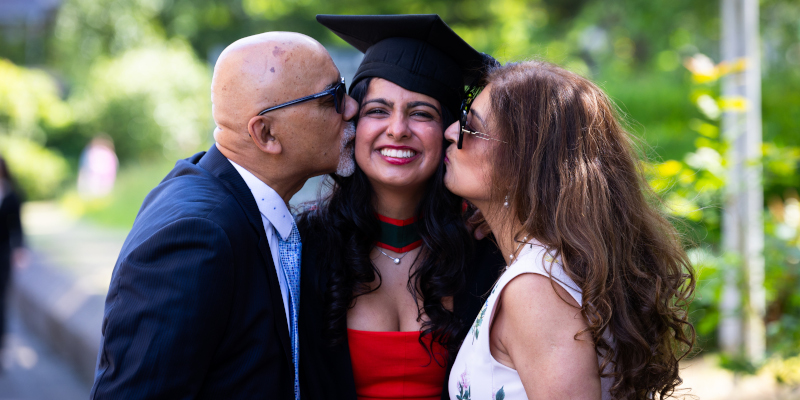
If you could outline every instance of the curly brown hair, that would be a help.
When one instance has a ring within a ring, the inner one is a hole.
[[[615,379],[610,391],[616,399],[669,398],[681,381],[678,362],[690,352],[695,342],[694,328],[688,320],[687,309],[694,293],[695,275],[677,231],[658,207],[658,198],[646,182],[631,137],[622,126],[612,101],[593,82],[552,64],[536,61],[509,64],[494,69],[486,79],[491,88],[491,129],[509,145],[494,146],[493,200],[508,198],[512,211],[523,226],[521,234],[531,235],[558,254],[566,272],[583,291],[582,315],[601,361],[601,376]],[[520,171],[512,175],[503,171]]]

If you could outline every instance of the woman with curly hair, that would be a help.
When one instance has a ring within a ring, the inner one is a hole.
[[[451,143],[445,153],[445,184],[452,192],[468,200],[482,211],[509,266],[499,279],[460,348],[448,381],[451,398],[495,399],[508,398],[652,399],[669,397],[680,382],[678,363],[694,345],[694,330],[687,318],[686,308],[694,290],[694,273],[675,228],[653,204],[655,197],[644,178],[629,136],[618,121],[609,97],[590,81],[554,65],[541,62],[522,62],[499,67],[489,73],[485,88],[444,135]]]

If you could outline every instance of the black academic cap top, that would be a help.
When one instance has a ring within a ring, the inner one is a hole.
[[[365,54],[351,84],[351,88],[361,80],[371,77],[379,77],[390,81],[406,89],[434,97],[457,118],[459,105],[464,92],[464,86],[473,84],[485,71],[486,66],[497,62],[489,56],[475,50],[447,26],[437,14],[420,15],[317,15],[317,20],[347,42]]]

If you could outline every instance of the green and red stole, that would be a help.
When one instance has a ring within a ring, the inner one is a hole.
[[[381,234],[380,238],[376,245],[381,248],[387,249],[397,253],[404,253],[422,246],[422,240],[417,228],[418,217],[414,217],[404,220],[400,220],[387,217],[375,213],[380,222]]]

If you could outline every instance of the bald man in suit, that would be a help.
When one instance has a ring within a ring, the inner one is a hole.
[[[334,172],[345,175],[352,172],[353,119],[358,105],[346,95],[342,77],[324,47],[305,35],[286,32],[270,32],[238,40],[223,51],[215,67],[212,88],[215,145],[208,150],[181,161],[146,198],[118,258],[107,297],[95,381],[90,395],[92,399],[287,399],[298,398],[293,341],[297,334],[291,320],[294,292],[291,266],[279,248],[296,229],[287,203],[309,177]]]

